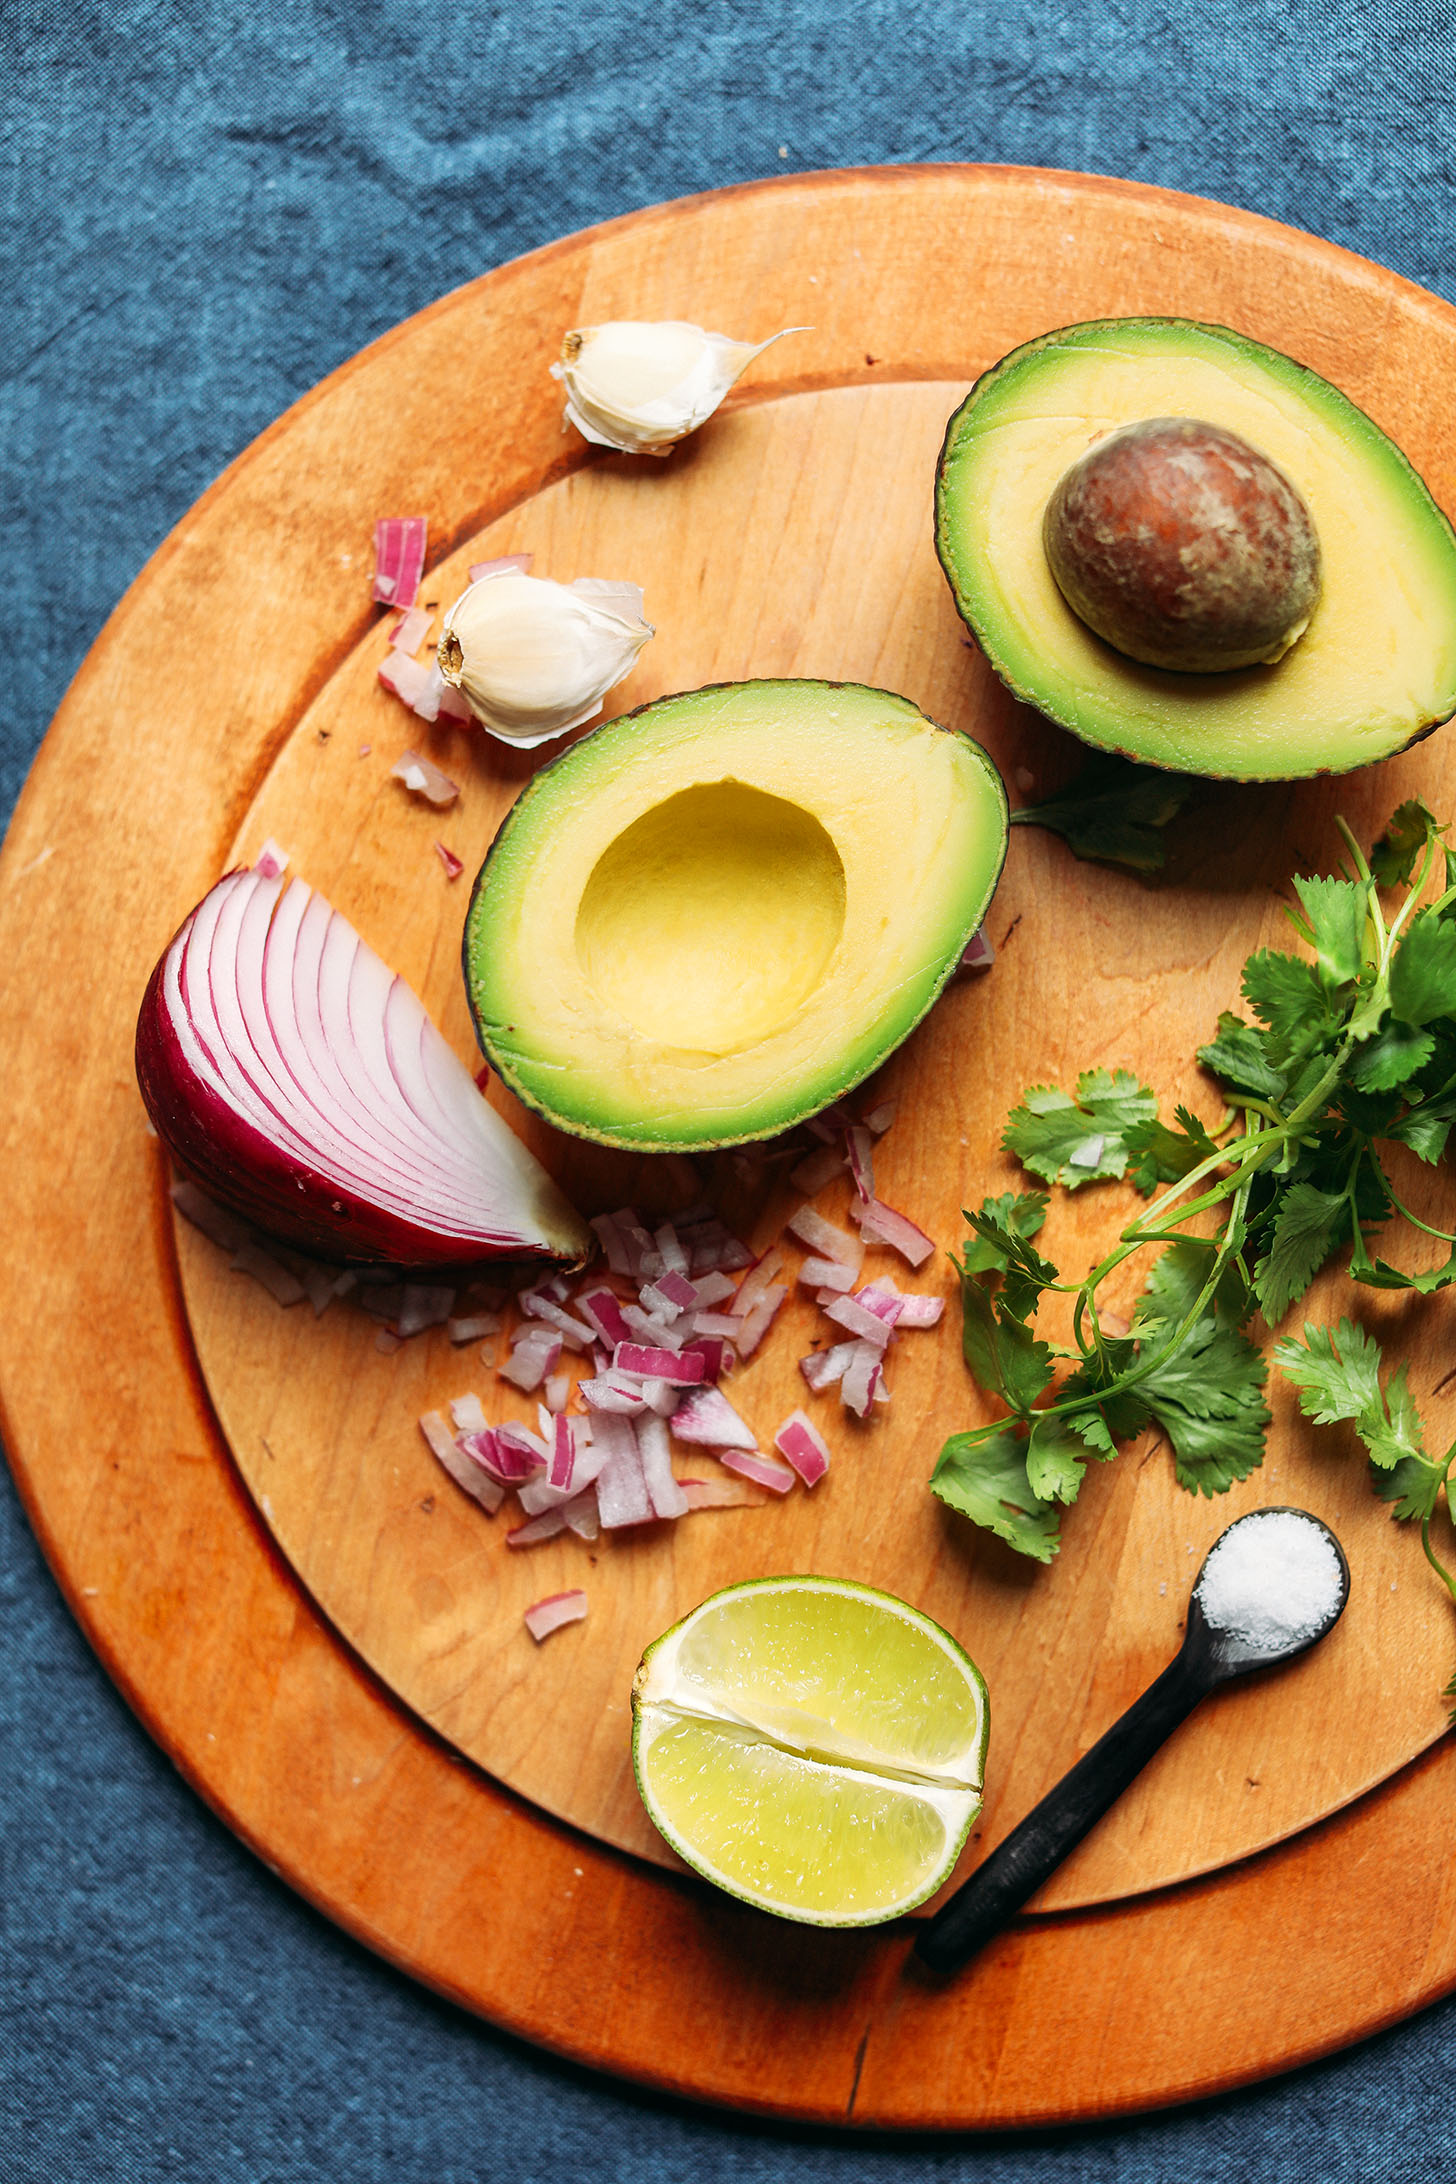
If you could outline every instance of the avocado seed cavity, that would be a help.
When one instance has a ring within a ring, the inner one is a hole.
[[[1310,512],[1296,486],[1268,456],[1225,428],[1199,419],[1166,417],[1132,423],[1101,440],[1062,476],[1047,505],[1042,536],[1050,569],[1067,603],[1087,626],[1125,656],[1154,667],[1193,673],[1226,671],[1279,661],[1307,628],[1320,594],[1320,549]]]

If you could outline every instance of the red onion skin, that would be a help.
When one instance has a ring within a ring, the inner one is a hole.
[[[196,1077],[186,1060],[162,999],[168,946],[147,984],[138,1019],[134,1060],[138,1081],[151,1123],[181,1168],[217,1201],[285,1244],[337,1263],[461,1270],[487,1262],[552,1258],[569,1265],[579,1262],[514,1239],[495,1244],[445,1235],[378,1206],[273,1145]]]

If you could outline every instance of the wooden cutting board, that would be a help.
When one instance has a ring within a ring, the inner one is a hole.
[[[910,2125],[1025,2121],[1110,2112],[1211,2089],[1335,2045],[1450,1986],[1456,1952],[1438,1915],[1450,1748],[1435,1749],[1450,1627],[1414,1550],[1367,1494],[1356,1459],[1280,1416],[1265,1474],[1217,1506],[1190,1502],[1144,1450],[1088,1482],[1056,1570],[1035,1572],[941,1514],[921,1485],[943,1432],[979,1411],[947,1336],[905,1338],[889,1417],[837,1436],[835,1471],[818,1494],[608,1545],[585,1574],[592,1616],[537,1652],[519,1626],[523,1601],[584,1577],[574,1546],[518,1556],[432,1472],[413,1415],[485,1375],[429,1337],[386,1359],[356,1314],[286,1315],[172,1223],[129,1071],[135,999],[169,930],[229,860],[270,834],[419,987],[463,1052],[469,1038],[452,968],[462,906],[429,846],[437,832],[470,864],[527,770],[470,740],[430,742],[466,788],[443,825],[386,780],[395,752],[421,733],[372,683],[383,640],[366,596],[372,518],[423,510],[432,524],[431,597],[450,598],[469,559],[530,546],[547,573],[632,576],[660,630],[619,702],[732,674],[820,673],[894,686],[986,742],[1023,794],[1072,770],[1067,742],[1009,703],[962,642],[928,549],[929,465],[944,417],[977,369],[1027,335],[1074,318],[1147,310],[1226,320],[1327,372],[1396,435],[1450,507],[1456,478],[1442,395],[1456,350],[1456,314],[1377,269],[1246,215],[1124,185],[1000,170],[899,170],[782,182],[662,209],[552,247],[445,300],[337,374],[253,447],[168,540],[95,646],[40,757],[0,867],[12,1103],[7,1129],[5,1436],[39,1531],[92,1639],[163,1742],[224,1815],[313,1898],[419,1975],[535,2039],[659,2084],[784,2112]],[[1056,1884],[1062,1915],[1025,1921],[950,1991],[901,1977],[905,1932],[823,1938],[761,1920],[628,1852],[653,1855],[621,1773],[626,1682],[643,1640],[717,1583],[777,1567],[828,1568],[907,1592],[965,1637],[993,1689],[992,1786],[979,1853],[1107,1723],[1171,1651],[1190,1570],[1223,1521],[1257,1501],[1292,1499],[1329,1515],[1350,1549],[1357,1590],[1342,1631],[1300,1668],[1206,1710]],[[1183,1056],[1233,990],[1243,953],[1277,931],[1274,893],[1296,860],[1325,854],[1336,808],[1367,833],[1412,788],[1456,810],[1442,738],[1372,774],[1295,789],[1209,790],[1165,888],[1074,864],[1054,841],[1018,836],[997,905],[997,970],[947,999],[889,1072],[903,1112],[883,1151],[884,1192],[952,1243],[959,1204],[1010,1179],[993,1140],[1023,1082],[1114,1059],[1183,1094]],[[816,334],[769,351],[726,414],[664,467],[594,457],[563,433],[546,365],[566,325],[619,315],[683,316],[753,334],[814,316]],[[529,1127],[571,1188],[593,1206],[654,1189],[649,1162],[626,1168]],[[800,1396],[792,1327],[742,1376],[741,1407],[767,1431]],[[1422,1392],[1445,1371],[1446,1310],[1384,1311]],[[1074,1205],[1054,1233],[1071,1262],[1118,1217],[1105,1192]],[[1197,1961],[1201,2033],[1191,2054],[1164,2000]],[[736,1209],[763,1236],[783,1214],[767,1200]],[[511,1788],[459,1767],[421,1720]]]

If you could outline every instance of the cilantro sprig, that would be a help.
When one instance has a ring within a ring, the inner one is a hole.
[[[1085,1071],[1072,1092],[1033,1085],[1007,1119],[1002,1143],[1040,1183],[1067,1191],[1126,1177],[1152,1202],[1081,1282],[1068,1281],[1038,1247],[1050,1199],[1047,1189],[1002,1194],[967,1215],[970,1234],[960,1260],[965,1356],[973,1375],[1004,1413],[945,1442],[931,1484],[941,1499],[1025,1554],[1048,1562],[1058,1549],[1061,1510],[1075,1499],[1089,1461],[1107,1461],[1125,1441],[1155,1425],[1170,1444],[1178,1482],[1189,1491],[1219,1494],[1262,1462],[1268,1425],[1265,1360],[1248,1330],[1257,1309],[1272,1330],[1298,1302],[1322,1267],[1345,1250],[1356,1283],[1425,1293],[1456,1283],[1456,1236],[1430,1226],[1401,1202],[1388,1176],[1389,1145],[1403,1145],[1428,1164],[1440,1159],[1456,1116],[1456,860],[1424,803],[1402,804],[1367,860],[1342,820],[1346,860],[1333,875],[1295,879],[1295,950],[1260,949],[1246,960],[1240,985],[1247,1015],[1226,1011],[1197,1058],[1222,1091],[1224,1116],[1208,1125],[1183,1106],[1164,1121],[1154,1092],[1125,1069]],[[1347,1322],[1278,1351],[1285,1372],[1299,1348],[1303,1387],[1383,1451],[1413,1429],[1402,1374],[1382,1397],[1361,1336]],[[1429,1521],[1451,1466],[1425,1457],[1416,1437],[1387,1461],[1398,1510]],[[1414,1275],[1371,1253],[1370,1232],[1393,1216],[1447,1248],[1443,1260]],[[1136,1253],[1155,1252],[1129,1327],[1098,1304],[1103,1288]],[[1050,1294],[1072,1298],[1072,1342],[1058,1345],[1037,1332],[1037,1310]],[[1366,1390],[1360,1407],[1332,1410],[1357,1384]],[[1380,894],[1405,891],[1389,915]]]

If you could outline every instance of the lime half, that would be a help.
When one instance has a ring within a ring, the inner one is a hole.
[[[633,1683],[633,1766],[646,1811],[672,1848],[703,1876],[750,1903],[792,1919],[823,1926],[864,1926],[891,1918],[926,1900],[949,1874],[980,1806],[988,1722],[986,1684],[961,1646],[930,1618],[890,1595],[846,1580],[787,1575],[743,1583],[716,1593],[647,1648]]]

